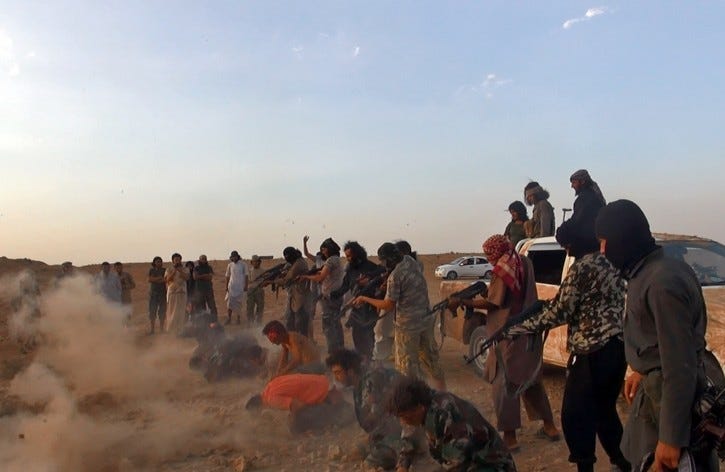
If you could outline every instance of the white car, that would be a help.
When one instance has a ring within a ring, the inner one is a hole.
[[[439,266],[435,270],[435,276],[441,278],[452,280],[462,277],[491,278],[493,267],[484,257],[478,256],[462,256],[449,263]]]

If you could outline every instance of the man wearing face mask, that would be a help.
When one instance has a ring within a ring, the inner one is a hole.
[[[348,241],[344,247],[344,253],[348,262],[345,268],[345,273],[341,287],[331,293],[333,298],[341,298],[348,290],[354,297],[365,287],[370,280],[385,272],[385,268],[374,263],[368,259],[366,250],[356,241]],[[378,318],[377,310],[369,304],[352,308],[347,325],[351,327],[354,346],[356,351],[366,359],[371,359],[375,340],[373,331]]]
[[[683,449],[689,445],[692,422],[692,409],[698,389],[704,382],[703,352],[705,348],[706,310],[701,288],[695,273],[685,262],[667,257],[652,236],[646,216],[636,204],[628,200],[618,200],[602,208],[596,221],[596,231],[601,251],[628,281],[626,308],[623,329],[626,359],[633,372],[625,381],[624,396],[632,406],[625,428],[622,443],[622,452],[638,471],[644,455],[654,450],[654,462],[651,470],[658,471],[677,468]],[[713,453],[705,457],[695,457],[697,471],[715,471],[719,469]]]
[[[421,363],[430,376],[437,390],[446,390],[444,374],[439,362],[439,354],[434,338],[434,317],[428,315],[430,304],[428,297],[427,284],[418,264],[412,257],[402,255],[394,243],[386,242],[378,250],[378,256],[390,273],[387,280],[387,289],[385,299],[381,300],[365,296],[358,296],[353,301],[353,307],[367,303],[380,310],[391,312],[395,309],[395,339],[394,343],[396,369],[405,375],[419,377],[419,368]]]

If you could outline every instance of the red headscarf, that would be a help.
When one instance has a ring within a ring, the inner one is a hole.
[[[524,278],[523,267],[521,259],[506,236],[502,235],[493,235],[486,240],[483,244],[483,250],[486,256],[494,266],[493,273],[502,279],[507,287],[517,296],[522,293]]]

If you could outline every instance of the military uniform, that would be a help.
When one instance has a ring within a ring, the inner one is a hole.
[[[622,425],[616,410],[616,402],[622,387],[626,366],[622,336],[625,285],[623,279],[607,259],[599,253],[591,253],[578,258],[570,268],[554,299],[547,302],[539,314],[511,330],[511,334],[527,332],[541,332],[567,323],[567,348],[570,354],[562,411],[562,427],[570,452],[569,461],[581,464],[592,464],[596,461],[595,452],[597,435],[611,462],[622,465],[625,461],[619,446],[622,436]]]
[[[396,370],[375,366],[364,371],[353,393],[355,412],[359,424],[368,434],[368,453],[365,461],[372,466],[387,469],[393,468],[397,462],[404,443],[410,439],[401,438],[402,429],[398,419],[387,412],[385,406],[385,402],[396,382],[402,376]],[[414,449],[411,443],[406,449]]]
[[[394,348],[396,369],[407,376],[419,376],[419,366],[421,362],[431,377],[439,381],[443,381],[444,374],[440,366],[438,349],[434,339],[434,317],[427,315],[430,308],[427,286],[425,279],[416,260],[408,256],[404,256],[401,262],[393,269],[388,277],[386,299],[396,302],[395,319],[395,335]]]
[[[435,392],[431,403],[427,409],[423,424],[428,441],[430,454],[445,470],[459,472],[516,472],[516,467],[514,461],[494,427],[481,415],[473,405],[452,394],[445,392]],[[411,467],[413,451],[406,447],[402,452],[399,466]]]
[[[248,290],[246,304],[247,318],[250,323],[254,324],[258,324],[261,322],[264,310],[265,301],[264,296],[264,288],[260,282],[253,286],[251,284]],[[264,271],[261,267],[257,268],[251,267],[250,272],[249,280],[253,281]]]

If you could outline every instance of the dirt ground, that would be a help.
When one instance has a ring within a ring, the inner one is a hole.
[[[127,338],[128,342],[113,348],[113,341],[86,345],[87,338],[106,339],[92,331],[84,332],[84,337],[23,353],[18,342],[9,336],[11,310],[7,297],[0,296],[0,466],[3,470],[74,470],[247,471],[323,471],[366,470],[359,458],[356,445],[365,439],[357,424],[318,435],[291,436],[286,427],[286,414],[272,410],[254,416],[243,409],[246,399],[263,386],[260,380],[232,380],[209,385],[199,374],[188,369],[187,361],[196,343],[190,339],[178,339],[168,334],[147,336],[148,263],[125,264],[136,282],[130,326],[115,336]],[[474,403],[487,418],[493,422],[490,387],[462,361],[467,347],[452,339],[446,339],[441,352],[450,391]],[[567,461],[568,452],[564,440],[553,443],[534,437],[540,424],[525,421],[519,437],[522,450],[514,455],[519,471],[546,471],[575,470]],[[43,294],[51,292],[52,280],[60,268],[33,261],[0,259],[0,285],[7,286],[12,277],[21,270],[32,270],[38,277]],[[563,369],[545,368],[544,381],[558,424],[565,376]],[[454,258],[456,254],[422,256],[432,303],[438,301],[439,280],[432,275],[435,267]],[[264,322],[282,316],[284,296],[266,291]],[[223,276],[227,261],[214,261],[216,302],[223,309]],[[52,396],[34,399],[32,390],[46,386],[48,379],[59,379]],[[314,321],[315,341],[325,350],[319,317]],[[597,470],[610,470],[606,457],[599,448]],[[231,334],[247,328],[259,336],[259,327],[230,326]],[[74,322],[73,309],[63,313],[70,323],[83,323],[83,317]],[[99,266],[82,267],[81,272],[96,273]],[[73,358],[72,347],[76,344],[84,349]],[[69,306],[86,306],[75,299]],[[278,261],[265,261],[263,267],[269,267]],[[345,345],[352,346],[348,331]],[[271,347],[261,336],[262,346]],[[620,414],[627,410],[620,404]]]

